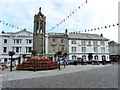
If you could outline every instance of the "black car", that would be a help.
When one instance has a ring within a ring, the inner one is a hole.
[[[89,60],[85,62],[89,63],[87,64],[98,65],[99,65],[99,61],[95,60]]]

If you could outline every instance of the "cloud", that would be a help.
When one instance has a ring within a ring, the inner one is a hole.
[[[1,1],[0,2],[0,16],[1,20],[17,26],[22,28],[26,28],[30,31],[33,32],[33,27],[34,15],[38,13],[40,6],[42,9],[42,11],[46,17],[46,29],[48,30],[55,26],[56,28],[49,32],[64,32],[65,29],[68,29],[68,31],[81,31],[87,29],[104,26],[107,25],[117,23],[118,19],[118,1],[120,0],[88,0],[88,3],[85,3],[85,0],[28,0],[3,0]],[[117,28],[111,29],[113,28],[110,28],[106,30],[87,32],[90,33],[95,33],[99,34],[104,33],[104,36],[112,39],[113,39],[113,37],[111,38],[111,34],[113,35],[113,32],[115,35],[114,40],[117,40]],[[76,11],[71,17],[57,27],[56,25],[59,23],[68,16],[69,16],[71,12],[72,12],[79,7],[77,6],[81,6],[81,8]],[[10,31],[18,31],[13,28],[0,25],[1,26],[0,30],[5,29],[3,30]],[[83,7],[82,5],[83,3]]]

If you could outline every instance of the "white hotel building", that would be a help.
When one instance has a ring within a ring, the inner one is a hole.
[[[109,62],[109,50],[108,43],[109,39],[104,38],[103,35],[92,34],[80,33],[71,33],[71,35],[70,33],[68,37],[69,41],[69,58],[70,60],[74,59],[77,60],[77,58],[83,58],[85,60],[89,60],[88,55],[89,57],[90,52],[92,55],[94,60],[97,60],[102,61],[102,58],[105,58],[107,62],[108,60]]]
[[[8,62],[10,58],[10,56],[8,54],[9,51],[14,51],[15,53],[16,54],[12,57],[15,58],[22,57],[22,55],[27,54],[27,55],[31,55],[30,51],[32,50],[33,46],[33,35],[32,33],[25,30],[20,31],[15,33],[7,33],[9,32],[5,33],[4,32],[0,34],[0,62]]]

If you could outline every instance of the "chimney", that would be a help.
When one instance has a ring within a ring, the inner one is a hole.
[[[68,32],[67,28],[66,30],[65,28],[65,34],[69,33]]]
[[[103,34],[99,35],[102,37],[103,37]]]
[[[3,31],[0,33],[5,34],[5,32]]]

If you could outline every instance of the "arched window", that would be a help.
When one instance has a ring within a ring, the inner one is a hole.
[[[98,55],[95,55],[94,58],[96,60],[98,60]]]
[[[102,55],[102,59],[105,59],[106,61],[106,56],[104,55]]]
[[[86,60],[86,55],[84,55],[82,56],[83,60]]]

